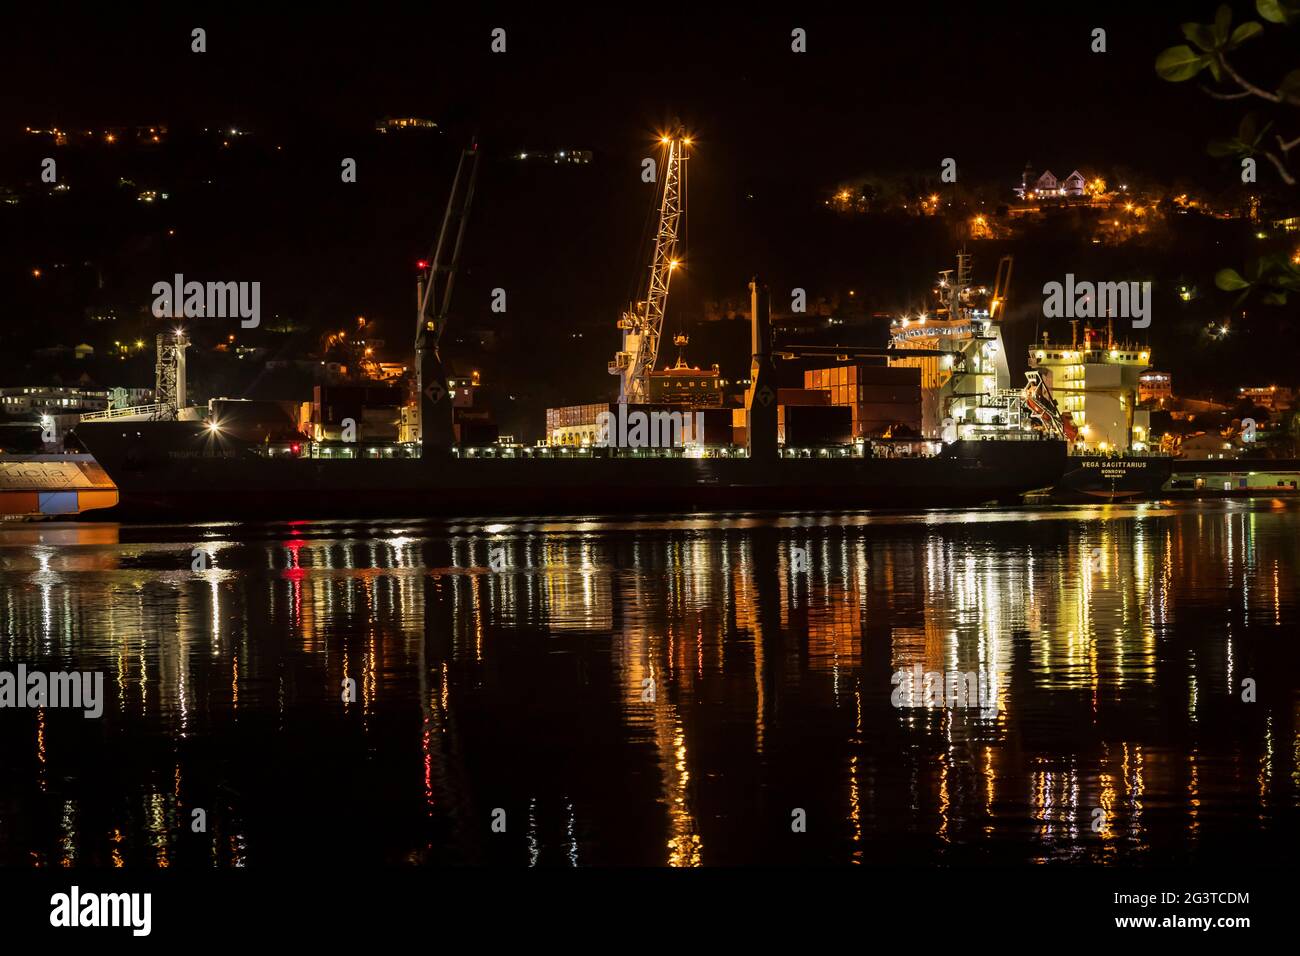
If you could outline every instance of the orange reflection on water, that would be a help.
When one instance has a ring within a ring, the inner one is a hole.
[[[644,860],[687,867],[746,858],[746,853],[794,853],[772,835],[744,844],[731,821],[780,830],[792,806],[810,806],[809,842],[835,862],[879,860],[882,846],[949,860],[982,842],[1015,859],[1131,861],[1157,842],[1208,843],[1242,811],[1263,833],[1300,788],[1294,676],[1271,666],[1274,643],[1295,626],[1300,517],[1294,507],[1231,505],[1052,510],[888,516],[681,519],[649,522],[558,522],[389,528],[331,523],[257,532],[220,527],[158,543],[129,528],[0,532],[4,602],[14,659],[73,660],[108,670],[106,714],[177,745],[167,764],[128,782],[143,820],[91,837],[75,826],[88,795],[67,797],[62,836],[41,845],[62,860],[85,858],[87,841],[116,866],[147,848],[154,865],[170,865],[182,793],[208,784],[182,743],[221,741],[233,723],[275,713],[265,732],[312,723],[375,756],[376,786],[391,787],[395,815],[417,804],[420,821],[395,858],[476,860],[481,800],[535,807],[536,860],[595,860],[616,824],[645,831]],[[988,675],[995,690],[989,707],[894,707],[892,674],[919,665],[924,673]],[[50,788],[73,786],[47,770],[47,748],[61,760],[97,739],[48,729],[44,712],[36,716],[36,780]],[[216,809],[206,852],[233,866],[247,855],[237,811]],[[191,549],[201,546],[219,558],[206,573],[188,571]],[[1241,703],[1242,679],[1270,684],[1257,705]],[[344,678],[357,679],[359,708],[340,698]],[[487,769],[526,763],[518,782]],[[562,805],[565,835],[546,834]],[[234,785],[229,803],[242,807],[249,797]]]

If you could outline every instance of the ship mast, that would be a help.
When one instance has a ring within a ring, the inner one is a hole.
[[[644,298],[631,304],[616,325],[622,332],[622,348],[608,364],[609,373],[620,377],[619,403],[646,403],[649,399],[649,374],[655,368],[662,331],[671,276],[680,263],[677,247],[684,220],[685,209],[687,152],[693,141],[679,125],[672,133],[661,136],[663,158],[659,166],[662,177],[662,187],[657,196],[659,210],[656,233]]]

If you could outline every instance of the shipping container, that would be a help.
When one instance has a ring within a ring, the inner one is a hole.
[[[703,424],[703,436],[693,436],[693,440],[700,444],[708,446],[718,446],[731,444],[732,438],[732,410],[724,408],[699,409]]]
[[[789,447],[806,447],[847,444],[851,443],[853,427],[851,409],[846,406],[801,406],[796,405],[778,407],[778,440]]]
[[[920,369],[912,367],[861,364],[819,369],[812,369],[804,371],[804,387],[811,389],[832,388],[838,386],[867,385],[920,385]]]
[[[322,425],[336,425],[346,418],[360,419],[363,409],[373,407],[398,408],[406,403],[406,393],[403,388],[391,386],[351,385],[316,385],[313,390],[313,418],[316,423]]]
[[[813,388],[777,388],[778,404],[785,405],[823,406],[832,404],[830,393],[827,389]]]
[[[921,391],[919,386],[907,385],[890,385],[866,384],[857,386],[856,393],[856,404],[887,403],[910,403],[920,405]]]

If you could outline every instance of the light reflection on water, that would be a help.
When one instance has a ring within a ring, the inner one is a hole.
[[[1297,799],[1296,567],[1300,564],[1300,507],[1265,501],[1250,504],[1150,505],[897,515],[687,516],[680,519],[170,526],[20,525],[0,527],[0,664],[104,670],[108,699],[100,721],[62,710],[0,710],[0,865],[236,866],[310,862],[502,863],[511,865],[804,863],[1275,860],[1295,834]],[[988,674],[993,705],[969,709],[891,706],[894,672],[919,665],[924,672]],[[1241,702],[1244,680],[1257,681],[1258,703]],[[805,811],[808,832],[791,832],[794,810]],[[192,571],[196,547],[209,555],[207,571]],[[506,833],[491,830],[495,809],[505,810]],[[193,832],[194,810],[205,811],[207,832]]]

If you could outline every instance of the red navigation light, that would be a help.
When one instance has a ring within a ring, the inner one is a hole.
[[[427,270],[429,267],[429,261],[422,259],[417,261],[417,268],[423,271]]]
[[[291,453],[295,456],[299,456],[301,449],[300,443],[294,443],[290,445]]]

